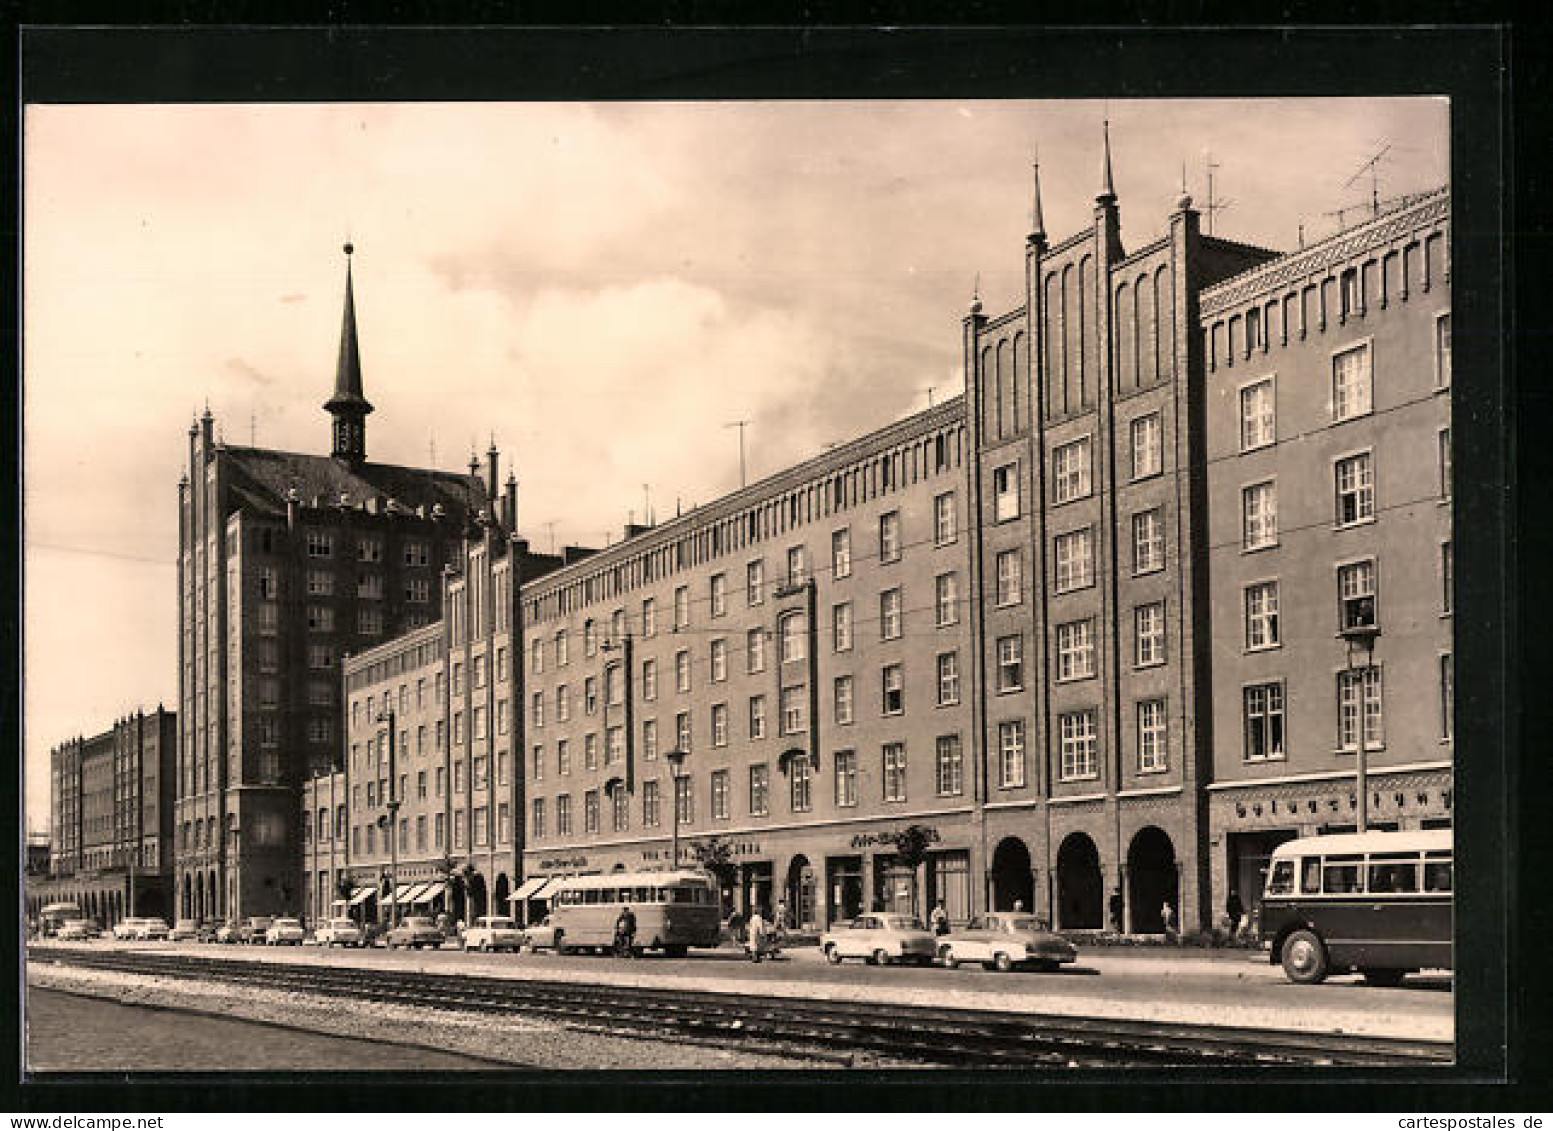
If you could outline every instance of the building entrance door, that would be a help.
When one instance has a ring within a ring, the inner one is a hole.
[[[775,905],[773,898],[773,864],[768,861],[746,863],[741,866],[744,914],[747,919],[752,911],[759,909],[767,919],[774,913]]]
[[[826,859],[826,927],[838,922],[849,921],[863,912],[863,867],[860,855]]]

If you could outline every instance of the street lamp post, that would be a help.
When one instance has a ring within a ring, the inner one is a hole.
[[[397,927],[399,923],[397,872],[398,854],[397,829],[397,816],[401,802],[397,792],[396,761],[396,725],[395,712],[390,708],[386,713],[388,756],[388,798],[385,804],[388,811],[387,828],[390,850],[390,926]],[[384,714],[380,712],[378,718],[379,722],[384,721]]]
[[[679,867],[679,828],[680,824],[679,783],[681,779],[680,769],[687,755],[686,751],[677,748],[665,754],[671,770],[672,801],[671,866],[676,871]]]
[[[1347,646],[1347,663],[1350,674],[1354,671],[1354,652],[1356,647],[1364,652],[1365,659],[1356,696],[1356,826],[1359,833],[1367,832],[1369,796],[1367,779],[1366,710],[1367,690],[1374,667],[1374,649],[1381,630],[1372,622],[1343,628],[1341,635]]]

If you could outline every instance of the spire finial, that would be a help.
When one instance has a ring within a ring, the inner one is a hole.
[[[1181,191],[1176,203],[1178,212],[1185,212],[1191,208],[1192,198],[1188,192],[1187,181],[1187,164],[1183,160],[1181,174]]]
[[[342,247],[348,261],[343,316],[334,393],[324,407],[333,417],[333,456],[355,463],[365,460],[365,416],[373,411],[373,406],[364,398],[354,304],[353,281],[351,266],[354,244],[348,241]]]
[[[1109,120],[1108,115],[1103,122],[1103,141],[1104,153],[1102,190],[1098,198],[1103,201],[1115,200],[1115,194],[1111,150],[1109,136]]]
[[[980,314],[983,308],[980,293],[980,273],[977,272],[974,279],[973,288],[973,296],[970,308],[971,313],[974,315]]]
[[[1045,233],[1039,170],[1040,169],[1038,147],[1034,152],[1032,161],[1033,181],[1033,199],[1031,236],[1044,237]]]

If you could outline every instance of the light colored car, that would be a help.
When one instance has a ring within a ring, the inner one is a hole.
[[[341,946],[365,947],[365,940],[362,930],[351,918],[330,918],[316,930],[314,940],[318,945],[326,947]]]
[[[305,941],[306,933],[298,919],[287,917],[275,918],[265,933],[264,943],[269,946],[292,945],[300,946]]]
[[[556,937],[558,929],[550,916],[546,916],[541,922],[523,929],[524,943],[530,950],[551,949],[556,949]]]
[[[484,952],[495,950],[517,951],[523,946],[525,939],[524,932],[516,926],[515,919],[505,916],[479,916],[474,924],[465,930],[462,939],[463,950],[478,950]]]
[[[440,948],[445,940],[444,934],[429,917],[411,916],[401,921],[400,925],[390,930],[386,937],[386,946],[391,949],[405,947],[417,949],[427,947]]]
[[[189,918],[183,918],[175,921],[168,937],[173,941],[193,941],[199,937],[200,925],[196,920]]]
[[[870,964],[881,965],[896,961],[926,964],[931,963],[937,952],[936,940],[915,916],[890,912],[877,912],[858,916],[848,924],[838,925],[821,937],[820,946],[829,963],[838,964],[845,958],[860,958]]]
[[[132,940],[138,937],[141,919],[137,917],[130,917],[121,920],[115,924],[111,930],[112,937],[117,940]]]
[[[227,944],[233,944],[240,941],[240,924],[234,921],[228,921],[218,926],[214,931],[213,942]]]
[[[153,917],[145,917],[137,920],[137,924],[133,938],[140,940],[165,940],[169,938],[170,928],[164,919]]]
[[[85,919],[64,920],[57,929],[56,938],[62,941],[84,941],[99,937],[102,932],[95,922]]]
[[[268,931],[273,921],[272,917],[266,916],[251,916],[244,920],[237,928],[234,941],[242,944],[253,945],[260,945],[265,943]]]
[[[938,953],[943,965],[951,969],[963,963],[980,963],[985,967],[1005,971],[1021,966],[1054,971],[1059,965],[1076,962],[1077,951],[1069,941],[1048,930],[1041,919],[1024,913],[1002,912],[973,918],[965,928],[952,931],[938,939]]]

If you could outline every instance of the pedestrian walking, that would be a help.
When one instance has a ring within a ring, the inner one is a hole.
[[[758,963],[761,959],[764,950],[767,925],[758,907],[752,909],[750,916],[746,924],[747,947],[751,960]]]
[[[1167,901],[1162,904],[1161,913],[1165,935],[1168,941],[1175,942],[1177,934],[1175,915],[1175,910],[1171,902]]]
[[[1229,923],[1229,932],[1232,938],[1239,939],[1241,935],[1241,926],[1244,913],[1244,907],[1236,889],[1231,889],[1226,900],[1225,910]]]
[[[940,899],[930,913],[930,925],[933,932],[936,936],[942,936],[948,933],[950,928],[949,918],[943,904]]]
[[[1112,932],[1122,934],[1123,924],[1124,901],[1120,888],[1115,888],[1109,899],[1109,911]]]
[[[1025,910],[1024,904],[1022,899],[1015,899],[1012,910],[1017,913]]]

